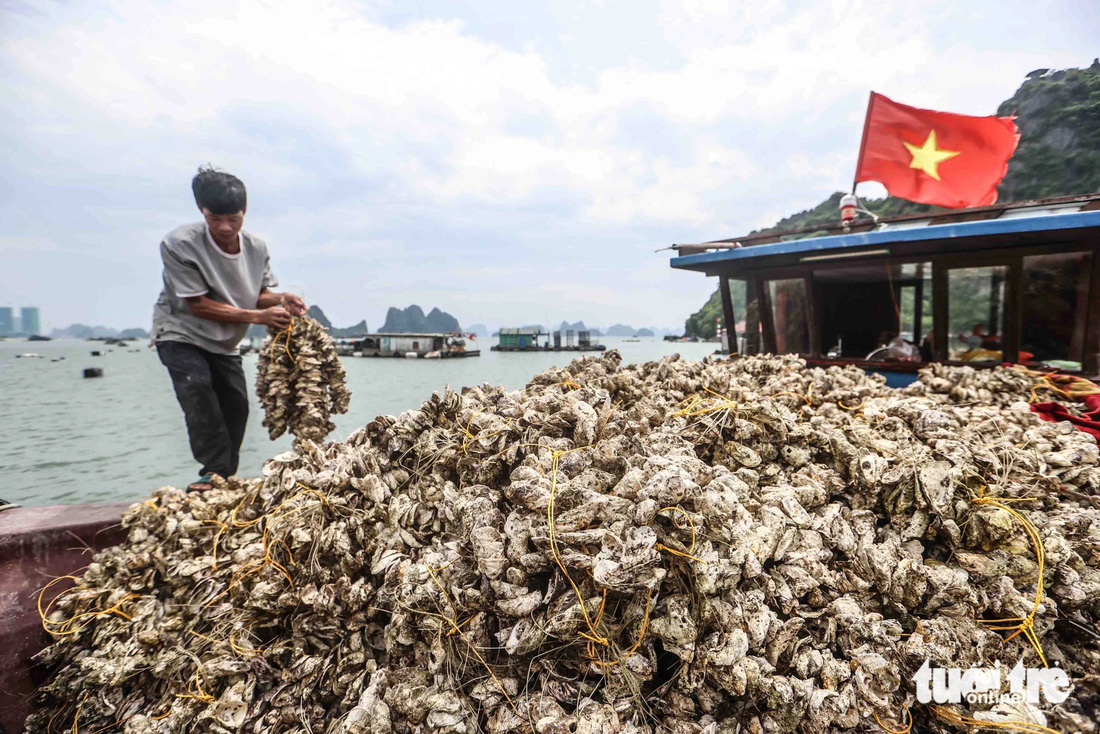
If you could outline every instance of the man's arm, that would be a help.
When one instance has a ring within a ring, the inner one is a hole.
[[[196,317],[219,322],[261,324],[285,330],[290,324],[292,316],[286,309],[278,305],[265,306],[262,293],[256,309],[241,309],[222,302],[211,299],[204,295],[189,297],[185,299],[192,314]]]
[[[258,308],[268,308],[274,306],[280,306],[285,309],[294,317],[303,315],[308,311],[305,302],[299,297],[293,294],[287,293],[280,293],[274,292],[265,287],[261,290],[257,304]]]

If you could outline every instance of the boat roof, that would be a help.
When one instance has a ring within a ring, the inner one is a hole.
[[[350,337],[334,337],[334,340],[347,339],[352,339],[359,340],[370,337],[410,337],[423,338],[446,337],[453,337],[464,336],[464,333],[454,332],[420,333],[388,332],[383,333],[366,333]]]
[[[548,332],[544,332],[538,327],[510,327],[506,328],[501,328],[498,333],[501,335],[540,335]]]
[[[1075,230],[1100,228],[1100,198],[1098,194],[1010,203],[951,212],[883,218],[877,221],[859,220],[845,232],[841,224],[759,234],[692,245],[673,245],[681,255],[670,260],[672,268],[714,273],[717,267],[753,270],[757,268],[861,256],[900,255],[979,248],[990,246],[1031,245],[1055,242],[1079,235]]]

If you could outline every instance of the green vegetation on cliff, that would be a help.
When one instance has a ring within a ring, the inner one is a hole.
[[[717,326],[716,319],[722,315],[722,306],[720,292],[717,288],[702,308],[688,318],[685,324],[685,334],[705,338],[713,338],[717,332]],[[735,305],[735,318],[743,320],[745,316],[742,308],[737,305],[745,303],[745,282],[735,280],[730,283],[731,296]]]
[[[1016,114],[1021,140],[1004,179],[998,189],[1001,202],[1089,193],[1100,191],[1100,59],[1086,68],[1054,71],[1043,68],[1032,72],[1012,97],[999,105],[996,114],[1003,116]],[[835,224],[839,221],[839,202],[843,192],[836,192],[817,206],[794,214],[761,231],[769,232]],[[916,203],[893,197],[860,200],[863,207],[882,217],[945,211],[939,207]],[[715,317],[721,314],[721,299],[716,289],[704,306],[685,321],[685,333],[690,336],[713,337],[715,333]]]

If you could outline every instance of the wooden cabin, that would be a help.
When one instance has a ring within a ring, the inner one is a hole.
[[[497,346],[502,350],[524,350],[538,347],[540,336],[550,336],[538,327],[523,327],[513,328],[509,327],[499,329]]]
[[[375,333],[349,338],[334,339],[338,354],[368,357],[439,358],[475,357],[480,355],[480,349],[469,347],[465,335],[457,333]]]
[[[538,327],[524,327],[512,328],[500,328],[498,335],[498,344],[491,347],[491,351],[513,352],[550,351],[554,352],[571,351],[604,351],[606,346],[593,342],[590,330],[567,330],[563,333],[560,329],[552,333],[543,331]],[[545,342],[540,345],[540,337],[546,337]]]
[[[742,330],[727,328],[722,350],[731,354],[798,353],[813,365],[854,364],[886,374],[890,384],[904,384],[928,361],[985,366],[1011,362],[1094,376],[1100,371],[1100,194],[994,205],[942,213],[916,215],[754,235],[693,245],[678,245],[670,266],[718,277],[725,326],[745,322]]]

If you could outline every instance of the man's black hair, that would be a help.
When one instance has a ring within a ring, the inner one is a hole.
[[[247,205],[247,196],[245,187],[242,181],[233,175],[215,170],[211,167],[200,167],[192,182],[192,188],[196,202],[200,209],[205,208],[212,214],[220,215],[233,214],[245,210]]]

